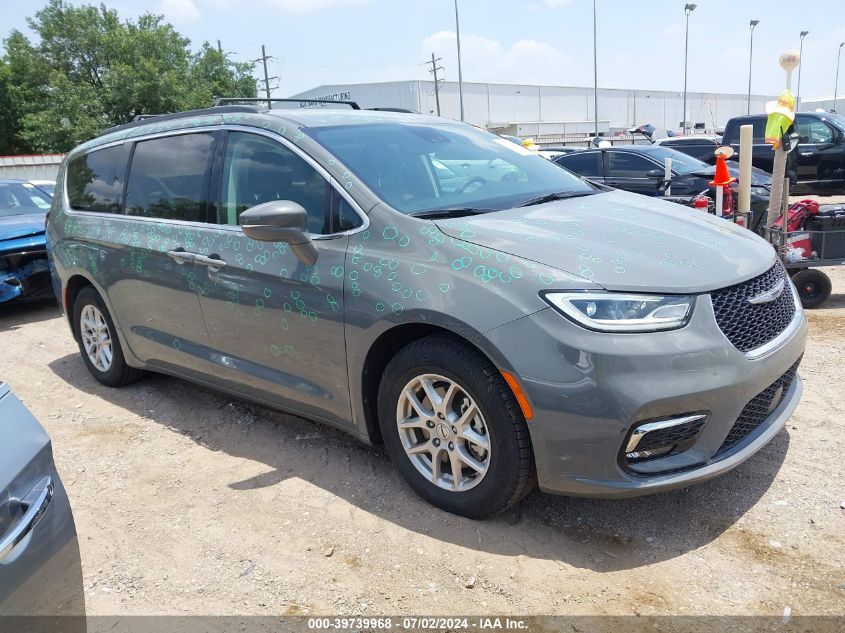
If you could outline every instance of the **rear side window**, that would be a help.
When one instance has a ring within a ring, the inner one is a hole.
[[[68,200],[73,209],[96,212],[113,213],[120,213],[126,167],[129,150],[129,144],[115,146],[97,150],[73,159],[68,163],[66,180]]]
[[[177,220],[203,222],[207,221],[210,176],[215,139],[211,132],[179,135],[138,142],[133,153],[128,177],[125,208],[128,215]]]
[[[602,157],[600,152],[584,152],[576,151],[559,157],[556,161],[558,164],[576,173],[585,177],[603,177]]]
[[[766,117],[756,117],[750,121],[746,120],[731,124],[727,128],[723,140],[723,144],[738,145],[740,140],[740,126],[750,124],[753,126],[753,143],[757,144],[761,144],[765,142],[765,137]]]

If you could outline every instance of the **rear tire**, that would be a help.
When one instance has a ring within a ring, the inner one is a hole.
[[[99,293],[92,286],[87,286],[78,293],[74,303],[72,317],[73,330],[80,349],[81,356],[91,374],[101,383],[110,387],[120,387],[136,381],[143,376],[143,371],[127,366],[112,318]]]
[[[811,309],[821,306],[828,298],[832,291],[832,286],[830,278],[824,273],[815,269],[803,269],[793,275],[792,280],[797,290],[804,308]]]
[[[501,513],[527,495],[535,485],[533,454],[526,422],[514,395],[498,370],[477,350],[449,336],[437,334],[418,340],[401,349],[385,368],[379,391],[379,423],[387,451],[402,476],[416,493],[431,504],[452,513],[474,519],[481,519]]]

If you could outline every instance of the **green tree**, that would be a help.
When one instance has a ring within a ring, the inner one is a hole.
[[[20,32],[13,30],[5,42],[6,52],[0,67],[0,88],[6,88],[0,98],[9,100],[9,109],[3,108],[0,123],[0,151],[22,151],[63,152],[90,138],[106,127],[131,121],[138,114],[173,112],[209,106],[213,95],[252,97],[256,95],[256,81],[251,75],[252,65],[232,62],[227,56],[204,43],[198,52],[190,51],[190,41],[182,36],[160,16],[147,13],[134,20],[121,21],[117,12],[104,6],[73,6],[64,0],[51,0],[27,22],[38,37],[37,43],[32,43]]]

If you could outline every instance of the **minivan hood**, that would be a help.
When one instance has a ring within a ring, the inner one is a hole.
[[[769,244],[751,231],[698,210],[622,191],[610,191],[583,197],[457,219],[436,220],[438,228],[451,237],[547,265],[594,282],[609,290],[678,293],[698,293],[732,285],[766,272],[775,262],[775,252]]]

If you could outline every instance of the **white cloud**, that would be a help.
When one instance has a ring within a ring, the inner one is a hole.
[[[372,0],[267,0],[272,4],[290,13],[304,13],[348,6],[369,4]]]
[[[464,79],[468,81],[491,82],[509,82],[535,84],[558,84],[565,82],[567,69],[571,66],[571,59],[561,51],[546,43],[531,38],[518,40],[509,45],[504,45],[498,41],[473,34],[462,34],[461,41],[462,62]],[[454,80],[457,76],[456,57],[456,42],[455,33],[451,31],[441,31],[431,35],[422,41],[422,54],[429,55],[433,52],[447,56],[444,60],[447,76]]]
[[[201,17],[201,13],[192,0],[161,0],[159,6],[159,12],[165,15],[167,18],[177,22],[182,22],[195,21]]]

